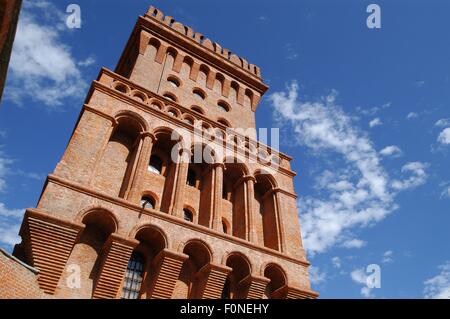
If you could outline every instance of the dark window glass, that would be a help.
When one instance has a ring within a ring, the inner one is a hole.
[[[145,208],[149,208],[154,209],[155,207],[155,202],[153,198],[146,196],[145,196],[141,198],[141,207]]]
[[[196,175],[194,171],[190,169],[189,171],[188,169],[187,184],[194,187],[196,186]]]
[[[192,212],[191,212],[187,209],[182,210],[184,211],[184,220],[191,222],[193,221],[193,216]]]
[[[141,255],[135,252],[134,252],[131,257],[128,264],[127,269],[125,276],[124,281],[122,292],[122,299],[138,299],[140,291],[143,278],[144,261]]]
[[[152,172],[157,174],[161,174],[162,168],[162,161],[158,156],[154,155],[152,155],[150,159],[150,164],[149,162],[148,170]]]

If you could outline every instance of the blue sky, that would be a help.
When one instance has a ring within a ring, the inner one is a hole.
[[[261,67],[264,80],[271,87],[257,110],[257,126],[262,127],[281,127],[281,150],[293,156],[292,167],[299,174],[295,179],[304,241],[312,267],[311,271],[313,286],[325,298],[414,298],[450,296],[450,252],[448,248],[450,216],[450,41],[447,35],[450,4],[446,1],[336,1],[327,0],[305,1],[192,1],[39,1],[25,1],[9,71],[8,80],[0,107],[0,245],[11,251],[24,208],[36,206],[46,175],[53,171],[63,152],[74,126],[89,85],[102,67],[114,68],[138,15],[143,14],[151,4]],[[64,24],[66,6],[74,2],[81,6],[82,29],[67,29]],[[373,2],[380,4],[382,29],[368,29],[366,7]],[[381,268],[381,288],[368,289],[366,285],[366,267],[375,263]]]

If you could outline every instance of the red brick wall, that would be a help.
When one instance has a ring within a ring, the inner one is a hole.
[[[42,292],[39,288],[37,281],[37,272],[27,268],[27,267],[10,255],[2,250],[0,250],[0,299],[18,298],[35,299],[49,298],[49,296]]]

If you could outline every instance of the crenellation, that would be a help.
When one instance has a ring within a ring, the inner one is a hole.
[[[229,60],[236,65],[249,72],[259,78],[261,77],[260,70],[256,65],[250,64],[244,59],[239,57],[226,48],[222,48],[219,44],[214,42],[208,38],[205,38],[201,33],[195,32],[189,27],[183,25],[182,23],[175,21],[173,17],[169,16],[165,16],[162,11],[152,6],[150,6],[146,14],[146,16],[157,20],[164,23],[170,27],[174,30],[184,35],[189,38],[194,40],[206,48],[214,52],[221,54],[224,58]]]

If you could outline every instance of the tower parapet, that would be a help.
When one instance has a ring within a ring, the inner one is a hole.
[[[261,72],[259,67],[250,63],[245,59],[232,52],[228,49],[223,47],[219,44],[207,38],[203,34],[194,31],[191,27],[185,25],[177,21],[172,16],[165,16],[163,12],[151,5],[145,15],[145,17],[156,20],[165,24],[174,30],[193,40],[204,47],[220,55],[234,64],[240,67],[244,70],[261,79]]]

